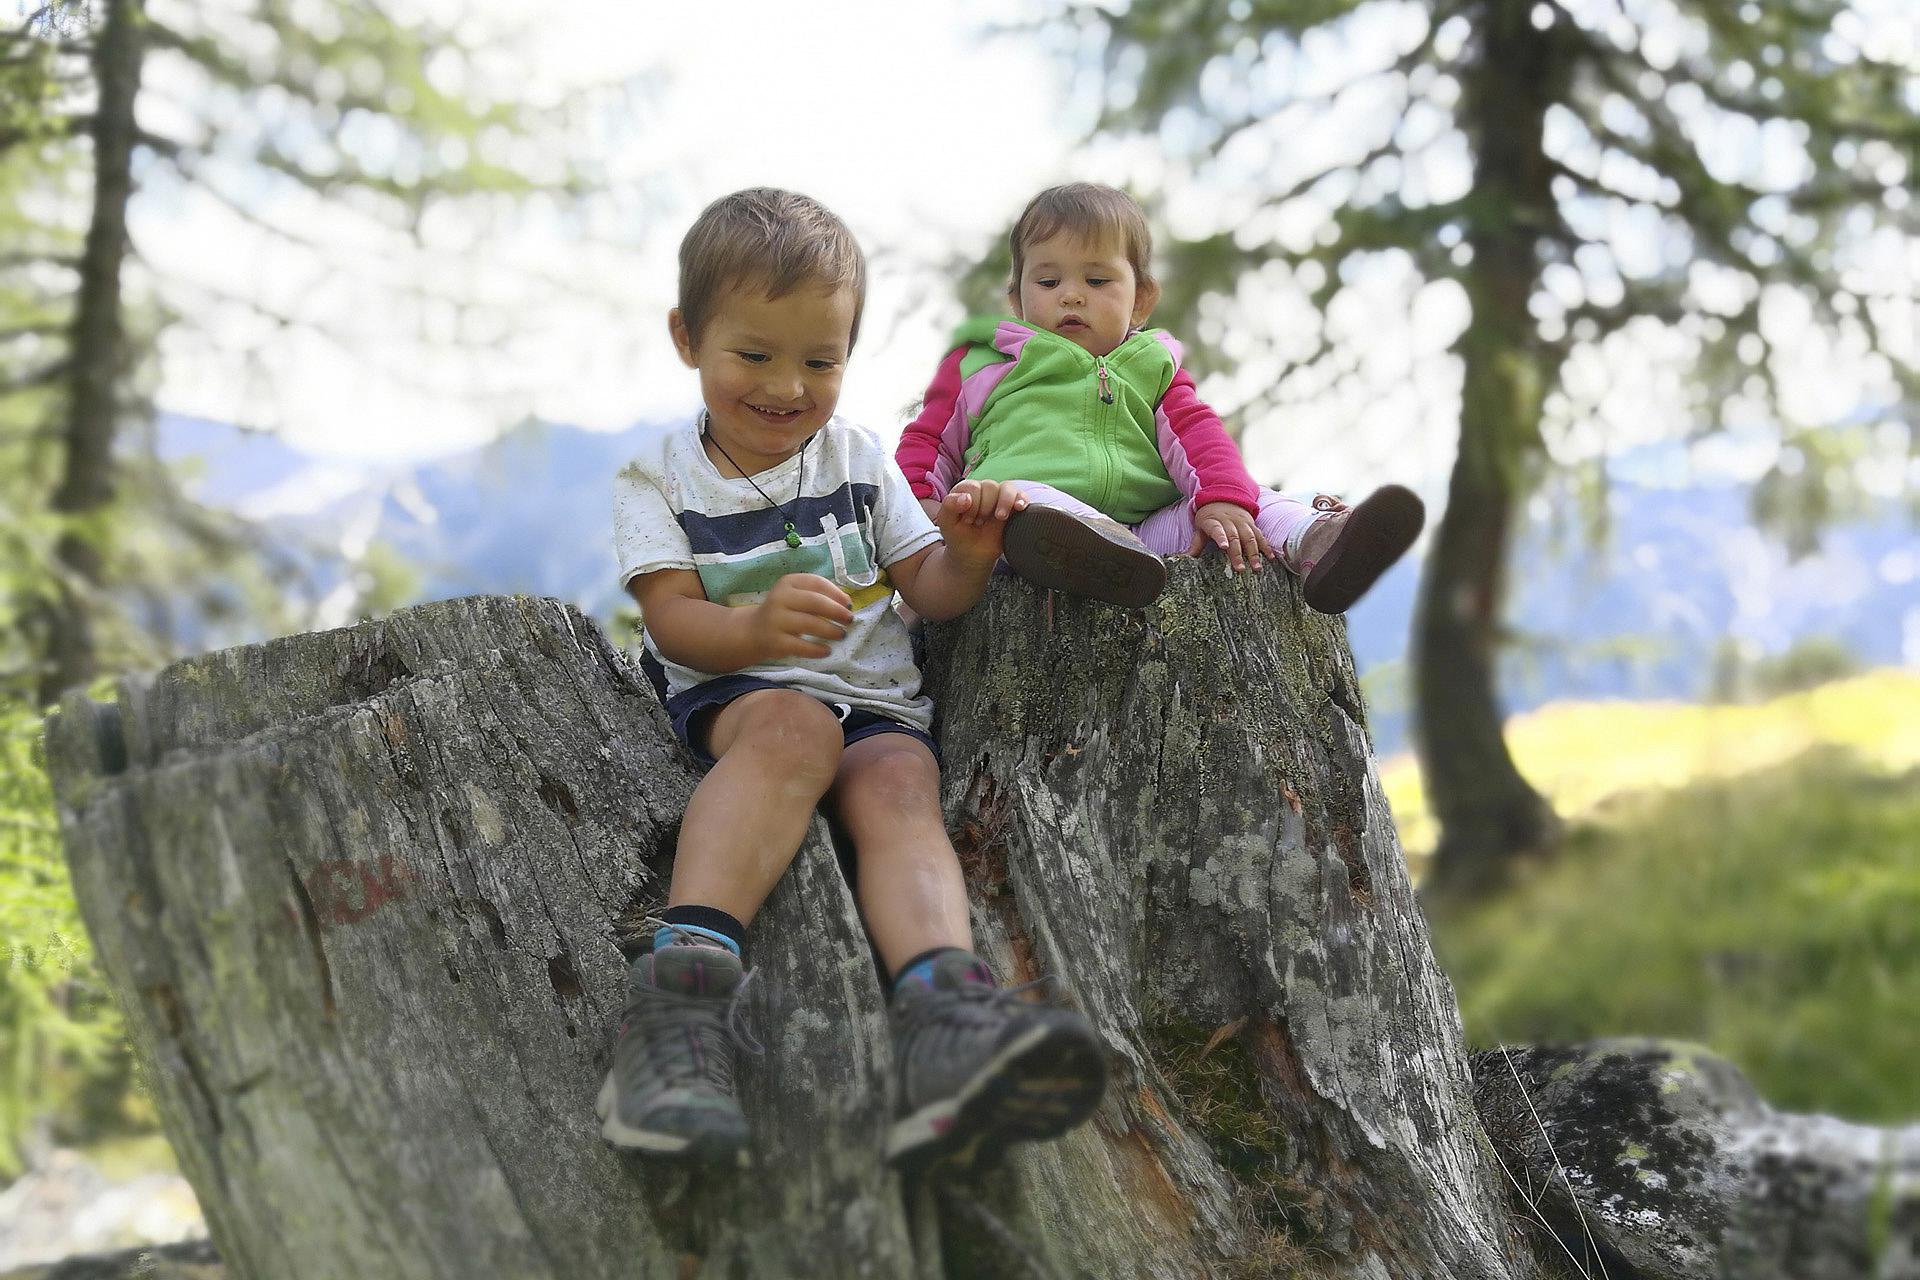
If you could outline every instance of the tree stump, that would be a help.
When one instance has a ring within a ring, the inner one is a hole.
[[[1456,1005],[1431,953],[1372,761],[1343,623],[1305,613],[1283,574],[1228,580],[1214,561],[1176,561],[1165,598],[1133,614],[996,580],[983,606],[925,636],[952,826],[966,867],[980,945],[1007,982],[1052,976],[1089,1012],[1109,1047],[1115,1082],[1093,1122],[973,1180],[901,1180],[881,1164],[891,1066],[881,984],[826,824],[819,822],[752,930],[762,1055],[743,1060],[743,1102],[756,1136],[751,1173],[703,1172],[618,1154],[602,1145],[592,1107],[623,998],[625,956],[663,878],[694,776],[646,682],[583,616],[551,600],[476,598],[419,606],[377,623],[207,655],[122,684],[112,704],[70,697],[49,727],[49,751],[76,891],[174,1146],[234,1280],[675,1277],[1141,1277],[1514,1278],[1557,1274],[1551,1235],[1528,1236],[1474,1108]]]
[[[1505,1277],[1536,1274],[1524,1242],[1515,1235],[1500,1174],[1475,1117],[1456,1001],[1433,956],[1375,768],[1343,622],[1304,611],[1291,577],[1274,571],[1230,580],[1213,560],[1172,562],[1169,590],[1150,610],[1129,613],[997,581],[982,607],[930,636],[927,667],[939,717],[949,821],[968,867],[979,930],[997,970],[1014,978],[1058,974],[1107,1036],[1116,1073],[1106,1104],[1087,1134],[1028,1154],[1003,1202],[1024,1207],[1028,1236],[1059,1242],[1051,1260],[1061,1274]]]

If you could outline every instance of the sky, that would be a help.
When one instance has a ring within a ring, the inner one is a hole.
[[[1175,178],[1166,216],[1183,230],[1215,224],[1326,157],[1348,130],[1290,126],[1246,154],[1248,181],[1230,189],[1196,181],[1154,140],[1090,146],[1080,141],[1092,108],[1058,56],[1033,36],[992,33],[1029,15],[1029,0],[954,5],[841,0],[663,5],[594,0],[556,7],[532,0],[394,0],[442,17],[491,52],[467,69],[468,87],[540,103],[585,95],[553,147],[583,163],[604,189],[585,207],[562,210],[536,203],[483,223],[456,213],[428,221],[426,252],[400,251],[345,206],[212,166],[198,178],[224,188],[224,200],[155,172],[135,208],[134,237],[169,305],[196,321],[168,330],[160,364],[159,405],[174,413],[273,427],[302,450],[388,464],[470,448],[526,416],[608,430],[693,409],[696,385],[665,339],[678,241],[702,205],[740,186],[777,184],[812,193],[842,215],[867,247],[872,271],[866,317],[840,405],[843,415],[892,435],[920,394],[957,319],[949,260],[986,251],[1039,188],[1081,177],[1149,188]],[[1250,424],[1242,442],[1255,478],[1296,490],[1358,491],[1394,479],[1441,500],[1456,438],[1457,372],[1444,352],[1466,317],[1464,294],[1388,261],[1369,268],[1329,316],[1332,329],[1361,338],[1362,376],[1337,397]],[[1683,428],[1684,354],[1659,342],[1580,353],[1564,384],[1594,406],[1558,446],[1621,455]],[[1237,368],[1202,389],[1223,406],[1272,380],[1308,325],[1295,280],[1263,273],[1242,287],[1245,318],[1219,339]],[[1381,0],[1335,41],[1321,41],[1285,66],[1301,92],[1393,55],[1424,30],[1417,5]],[[1814,336],[1788,344],[1787,408],[1806,422],[1857,411],[1859,391],[1840,354]],[[1701,447],[1648,455],[1673,479],[1707,471],[1751,481],[1779,456],[1773,423],[1749,422]],[[1714,158],[1731,172],[1786,174],[1792,139],[1730,139]],[[143,123],[159,131],[187,126],[178,103],[196,90],[158,65],[141,102]],[[1464,155],[1443,144],[1401,179],[1443,198],[1468,180]],[[1920,38],[1887,0],[1859,0],[1874,38],[1914,59]],[[245,213],[333,248],[318,256],[254,225]],[[1886,270],[1920,272],[1920,247],[1889,248]],[[238,143],[272,122],[234,118],[219,125]],[[1298,240],[1312,225],[1249,226],[1248,233]],[[242,297],[302,323],[263,320]],[[443,301],[451,295],[483,300],[464,312]],[[151,0],[159,15],[190,0]],[[1578,9],[1615,0],[1568,0]]]
[[[160,184],[138,211],[134,234],[162,277],[186,278],[203,298],[255,289],[351,334],[339,343],[249,321],[237,306],[206,306],[166,351],[158,400],[176,414],[275,425],[294,444],[314,452],[399,460],[472,446],[524,415],[608,430],[694,407],[697,387],[666,341],[679,238],[706,202],[746,185],[786,186],[818,197],[847,221],[869,253],[872,276],[861,337],[841,401],[842,414],[891,433],[930,377],[958,315],[941,261],[958,246],[984,251],[1035,191],[1073,174],[1060,68],[1033,42],[982,34],[994,7],[892,2],[559,5],[514,42],[511,72],[535,98],[635,78],[639,87],[591,114],[592,136],[571,139],[609,187],[588,215],[602,244],[584,245],[579,226],[537,208],[494,228],[478,254],[446,253],[407,268],[452,293],[471,288],[504,301],[516,328],[511,341],[463,351],[442,339],[444,326],[378,294],[394,277],[354,285],[342,271],[291,263],[298,254],[182,184]],[[330,240],[352,237],[352,219],[295,195],[254,193],[276,220]],[[1017,136],[988,145],[984,127],[1017,120]],[[524,4],[493,5],[496,22],[518,20]],[[520,275],[498,276],[509,259]]]

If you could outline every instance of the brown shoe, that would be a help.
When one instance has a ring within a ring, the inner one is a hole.
[[[1164,563],[1124,526],[1103,517],[1083,518],[1069,512],[1035,504],[1013,514],[1008,520],[1003,549],[1005,561],[1016,573],[1036,585],[1129,608],[1143,608],[1159,597],[1168,579]]]
[[[1424,504],[1416,494],[1399,485],[1385,485],[1351,509],[1337,508],[1311,526],[1301,540],[1299,555],[1304,600],[1310,608],[1326,615],[1346,612],[1411,545],[1424,524]]]

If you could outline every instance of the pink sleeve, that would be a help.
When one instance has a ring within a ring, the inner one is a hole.
[[[1232,502],[1257,515],[1259,508],[1259,486],[1253,481],[1236,446],[1216,412],[1198,397],[1194,379],[1184,370],[1177,371],[1159,406],[1161,452],[1171,477],[1188,494],[1196,507],[1219,501]]]
[[[904,429],[895,457],[915,497],[940,499],[958,478],[961,457],[942,457],[943,446],[952,454],[951,426],[959,403],[962,382],[960,370],[966,347],[954,349],[941,363],[925,393],[921,412]]]

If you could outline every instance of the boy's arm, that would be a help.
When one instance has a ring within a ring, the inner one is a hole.
[[[944,540],[887,566],[887,571],[901,597],[917,615],[941,622],[959,616],[982,597],[1001,552],[1007,518],[1029,502],[1017,485],[964,479],[942,499],[936,519]]]
[[[1191,499],[1196,508],[1217,502],[1230,502],[1256,515],[1259,508],[1259,488],[1247,471],[1244,460],[1217,413],[1199,397],[1192,377],[1184,369],[1177,371],[1157,410],[1168,429],[1161,439],[1161,452],[1171,478]]]
[[[959,479],[963,469],[966,443],[964,427],[953,441],[948,439],[961,392],[962,382],[960,368],[967,349],[963,346],[952,351],[941,363],[925,393],[920,413],[905,427],[895,453],[896,463],[907,479],[912,492],[930,516],[934,513],[928,502],[937,503]]]
[[[778,580],[762,602],[745,608],[717,605],[707,599],[696,571],[683,569],[664,569],[635,576],[627,588],[641,608],[644,626],[660,653],[677,664],[711,674],[723,674],[784,657],[825,657],[831,652],[827,642],[843,638],[853,618],[847,594],[827,579],[811,574],[790,574]]]

